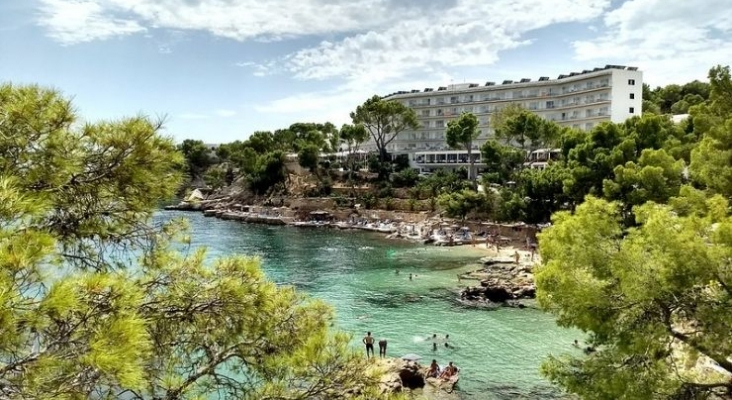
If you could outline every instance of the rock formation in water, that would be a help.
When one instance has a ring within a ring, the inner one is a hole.
[[[523,262],[516,264],[513,259],[491,257],[487,257],[481,260],[484,265],[483,269],[466,274],[465,278],[480,279],[480,286],[467,287],[460,292],[461,300],[469,302],[488,302],[501,304],[516,305],[515,301],[525,299],[534,299],[536,290],[531,263]]]

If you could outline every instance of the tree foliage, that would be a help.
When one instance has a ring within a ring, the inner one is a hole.
[[[658,87],[651,89],[649,85],[643,84],[643,112],[650,112],[658,114],[684,114],[689,112],[690,107],[700,104],[709,99],[711,88],[710,83],[694,80],[683,85],[675,84],[671,84],[664,87]]]
[[[732,373],[732,363],[728,359],[732,349],[729,333],[732,328],[732,272],[729,267],[729,259],[732,254],[732,219],[727,215],[728,203],[720,197],[708,199],[710,211],[706,216],[681,216],[669,207],[650,202],[633,210],[639,227],[624,229],[619,204],[590,197],[573,214],[559,212],[553,217],[554,226],[541,233],[539,240],[542,263],[536,274],[538,299],[542,307],[557,315],[559,325],[575,327],[590,333],[589,344],[598,351],[586,358],[552,357],[544,364],[543,371],[551,380],[588,399],[645,398],[701,398],[715,390],[732,394],[732,384],[723,374],[701,369],[700,364],[711,359],[723,370]]]
[[[556,123],[542,118],[536,114],[517,105],[510,105],[494,115],[491,123],[497,138],[502,139],[507,143],[517,143],[521,149],[525,149],[531,151],[541,147],[550,146],[554,144],[559,136],[561,129]]]
[[[479,135],[478,127],[479,123],[478,119],[473,113],[462,113],[459,117],[448,122],[445,136],[447,144],[450,148],[459,149],[466,149],[467,151],[469,165],[468,174],[468,179],[475,180],[474,165],[474,160],[472,156],[473,146],[473,142]]]
[[[211,150],[202,142],[204,141],[187,139],[180,144],[178,148],[185,158],[188,172],[194,178],[199,176],[210,166],[214,163],[214,161],[211,155]]]
[[[387,147],[398,135],[401,132],[408,129],[417,129],[419,125],[417,120],[416,113],[410,108],[397,101],[387,100],[375,95],[356,108],[350,115],[354,124],[362,124],[369,132],[377,148],[381,162],[386,161]]]
[[[299,165],[310,170],[312,172],[317,174],[317,170],[320,157],[320,149],[314,144],[310,144],[301,148],[298,154],[298,161]]]
[[[329,329],[334,317],[326,305],[268,281],[254,258],[236,257],[206,262],[205,250],[178,250],[186,241],[182,221],[154,226],[150,219],[159,202],[172,196],[180,183],[180,165],[185,161],[171,140],[159,135],[160,125],[142,117],[77,125],[71,103],[55,92],[37,87],[0,85],[0,286],[0,397],[10,399],[74,399],[99,398],[158,399],[208,398],[215,395],[240,399],[285,398],[377,398],[375,376],[365,368],[365,361],[350,350],[348,337]],[[279,160],[270,160],[257,166],[278,173]]]
[[[589,343],[596,351],[586,357],[551,357],[543,366],[544,374],[570,391],[588,399],[645,398],[654,399],[692,399],[725,398],[732,396],[732,360],[732,340],[729,334],[732,323],[732,217],[730,213],[732,155],[732,83],[728,67],[717,66],[710,71],[709,92],[704,94],[705,85],[691,85],[696,95],[709,97],[708,101],[691,107],[688,123],[675,125],[657,115],[645,115],[614,127],[607,125],[594,129],[584,141],[579,134],[566,138],[564,148],[572,178],[566,185],[583,193],[598,193],[616,202],[590,196],[579,202],[574,213],[564,211],[554,214],[552,227],[541,233],[539,240],[542,262],[536,273],[538,298],[541,306],[557,315],[560,325],[576,327],[589,334]],[[675,86],[664,93],[664,107],[671,107],[688,87]],[[690,154],[689,183],[683,170]],[[600,193],[597,179],[605,175]]]
[[[458,192],[450,192],[441,194],[438,198],[438,204],[445,209],[446,213],[449,217],[464,219],[470,213],[490,213],[492,210],[492,200],[490,194],[482,194],[469,189],[464,189]]]

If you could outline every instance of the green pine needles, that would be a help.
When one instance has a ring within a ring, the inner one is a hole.
[[[179,187],[185,162],[171,139],[160,135],[162,124],[142,116],[94,123],[80,123],[71,103],[57,92],[35,86],[0,86],[0,397],[10,399],[184,399],[218,397],[237,399],[325,399],[379,398],[377,372],[368,372],[364,360],[350,349],[348,336],[331,330],[333,316],[331,308],[288,287],[278,287],[264,277],[257,259],[238,256],[205,263],[205,250],[174,251],[172,244],[186,243],[184,222],[179,221],[156,227],[150,221],[159,201],[170,198]]]

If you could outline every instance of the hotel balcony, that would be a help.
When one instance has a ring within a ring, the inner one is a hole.
[[[468,157],[467,151],[463,150],[452,151],[448,150],[449,151],[440,151],[420,152],[414,153],[414,162],[419,165],[452,165],[469,166],[470,163]],[[475,164],[477,165],[482,163],[479,150],[474,150],[471,156]]]

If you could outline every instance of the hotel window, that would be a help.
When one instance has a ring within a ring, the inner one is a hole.
[[[629,97],[630,99],[634,99],[635,97],[634,93],[630,93]]]
[[[422,110],[422,116],[429,117],[430,115],[430,110]]]
[[[443,120],[439,120],[435,122],[435,126],[439,128],[444,127],[444,122]]]
[[[634,107],[630,107],[629,109],[629,113],[633,114],[634,112]]]
[[[456,96],[454,96],[450,98],[450,103],[458,103],[458,97]]]
[[[629,79],[628,81],[628,85],[635,85],[635,80],[633,79]]]

